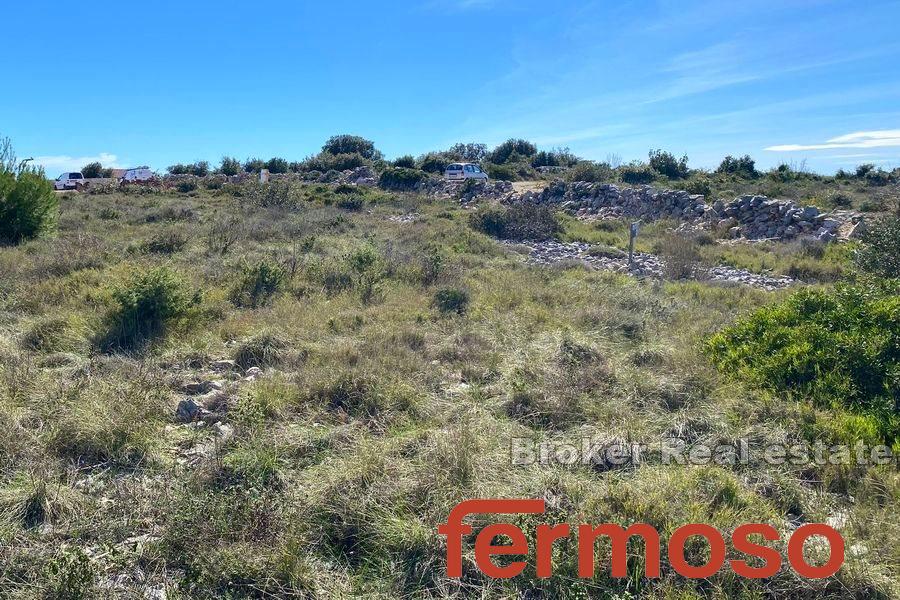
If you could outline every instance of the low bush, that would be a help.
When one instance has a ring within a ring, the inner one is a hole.
[[[381,158],[381,154],[375,147],[373,142],[359,136],[345,134],[331,137],[322,147],[322,152],[333,155],[350,154],[360,154],[364,159],[375,160]]]
[[[755,385],[811,402],[820,407],[851,411],[871,417],[877,422],[884,439],[890,443],[898,439],[900,426],[900,281],[889,280],[840,284],[833,290],[800,290],[781,303],[760,309],[708,339],[704,349],[717,367],[724,372],[745,379]]]
[[[253,265],[244,264],[237,283],[231,291],[230,298],[233,304],[238,307],[256,308],[268,304],[275,295],[283,288],[286,281],[286,274],[282,266],[271,260],[264,259]]]
[[[196,180],[190,179],[185,179],[187,180],[180,181],[176,184],[176,188],[178,192],[183,193],[187,193],[195,191],[199,188]]]
[[[499,145],[488,154],[487,158],[490,162],[500,165],[509,162],[516,162],[516,155],[519,157],[531,157],[538,153],[535,145],[527,140],[519,139],[509,139]]]
[[[183,231],[179,229],[170,229],[159,233],[144,241],[142,248],[144,252],[155,254],[171,254],[181,251],[187,244],[189,240],[187,234]]]
[[[548,207],[532,203],[523,203],[508,208],[492,207],[482,209],[472,214],[470,218],[470,225],[475,229],[499,239],[522,240],[544,240],[552,238],[561,231],[561,224],[553,211]]]
[[[453,313],[462,315],[467,311],[470,300],[469,293],[465,290],[457,288],[445,288],[437,291],[433,298],[432,304],[440,313],[447,314]]]
[[[117,307],[109,315],[105,334],[99,345],[106,350],[118,348],[125,349],[132,349],[147,341],[164,334],[168,326],[188,316],[192,308],[200,302],[200,292],[191,292],[181,277],[168,268],[161,267],[145,273],[134,274],[128,281],[114,290],[112,295]]]
[[[700,261],[701,257],[699,249],[700,244],[696,240],[671,232],[662,236],[653,246],[653,252],[659,254],[663,262],[663,270],[666,277],[675,280],[695,278],[700,274]]]
[[[360,211],[364,205],[364,200],[361,196],[355,195],[342,198],[337,201],[336,206],[344,210],[353,211]]]
[[[568,181],[601,182],[606,182],[614,180],[615,174],[612,168],[607,163],[595,163],[591,161],[580,161],[571,168],[567,174]]]
[[[648,166],[644,164],[634,162],[619,168],[619,176],[624,183],[635,185],[642,185],[651,183],[656,178],[656,172]]]
[[[900,278],[900,215],[882,218],[869,225],[862,239],[863,244],[856,254],[856,263],[861,270],[891,278]]]
[[[236,351],[234,359],[237,365],[246,370],[252,367],[264,368],[276,364],[282,360],[288,344],[281,337],[269,332],[263,332],[240,344]]]
[[[418,184],[427,179],[427,174],[419,170],[401,167],[391,167],[382,172],[379,178],[379,186],[384,189],[397,190],[407,190],[412,189]]]
[[[392,166],[413,169],[417,168],[416,161],[414,157],[410,155],[405,155],[400,157],[399,157],[392,162]]]

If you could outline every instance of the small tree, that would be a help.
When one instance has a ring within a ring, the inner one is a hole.
[[[250,173],[257,173],[261,171],[261,169],[266,168],[266,163],[262,159],[256,158],[252,158],[246,160],[243,164],[243,171]]]
[[[236,176],[241,170],[241,164],[235,157],[222,157],[219,170],[223,175],[230,176]]]
[[[682,179],[687,177],[689,173],[688,164],[688,158],[685,154],[681,159],[676,159],[673,154],[660,150],[651,150],[649,153],[649,161],[650,167],[659,173],[673,179]]]
[[[410,155],[405,155],[397,158],[392,163],[394,167],[400,167],[413,169],[416,168],[416,162],[414,157]]]
[[[267,161],[266,166],[270,173],[274,174],[278,174],[287,173],[289,170],[289,165],[288,161],[282,158],[274,157]]]
[[[58,201],[52,186],[45,176],[42,168],[15,166],[16,160],[9,138],[1,138],[0,143],[0,243],[9,244],[16,244],[39,235],[55,226],[58,207]]]
[[[374,160],[382,158],[382,154],[376,149],[373,142],[359,136],[343,134],[331,137],[322,147],[323,152],[331,154],[348,154],[357,153],[369,160]]]
[[[723,160],[717,169],[717,173],[738,175],[743,177],[752,178],[758,175],[755,166],[755,162],[748,154],[738,158],[728,155]]]
[[[86,178],[100,178],[104,176],[104,170],[100,162],[92,162],[80,168],[82,175]]]
[[[488,156],[488,160],[493,163],[498,164],[504,164],[508,162],[514,162],[514,155],[518,155],[519,160],[524,157],[529,158],[533,156],[537,153],[537,147],[532,143],[523,139],[510,139],[497,146]]]
[[[471,162],[479,162],[485,159],[487,155],[487,148],[486,144],[476,143],[456,143],[448,150],[447,154],[454,156],[456,160]]]

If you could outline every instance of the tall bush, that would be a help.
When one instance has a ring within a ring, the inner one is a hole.
[[[51,184],[45,177],[42,169],[33,167],[17,167],[15,155],[9,139],[0,139],[0,244],[16,244],[51,230],[55,227],[58,209],[58,200]]]

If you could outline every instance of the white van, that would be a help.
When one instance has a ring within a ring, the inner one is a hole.
[[[154,175],[152,171],[147,167],[140,167],[136,168],[130,168],[125,171],[121,179],[122,182],[147,181],[153,179]]]
[[[451,163],[445,170],[445,179],[450,180],[480,179],[484,180],[488,179],[488,175],[475,163]]]
[[[85,183],[82,173],[78,172],[67,172],[60,175],[54,182],[54,190],[68,190],[77,189],[83,186]]]

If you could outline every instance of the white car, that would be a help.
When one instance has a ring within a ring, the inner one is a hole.
[[[81,172],[67,172],[60,175],[54,182],[54,189],[59,190],[69,190],[81,188],[85,183],[85,179]]]
[[[445,170],[445,179],[450,180],[479,179],[484,180],[488,179],[488,175],[476,164],[472,163],[451,163]]]
[[[126,170],[121,179],[122,182],[147,181],[154,178],[153,172],[147,167],[140,167],[138,168],[132,168]]]

